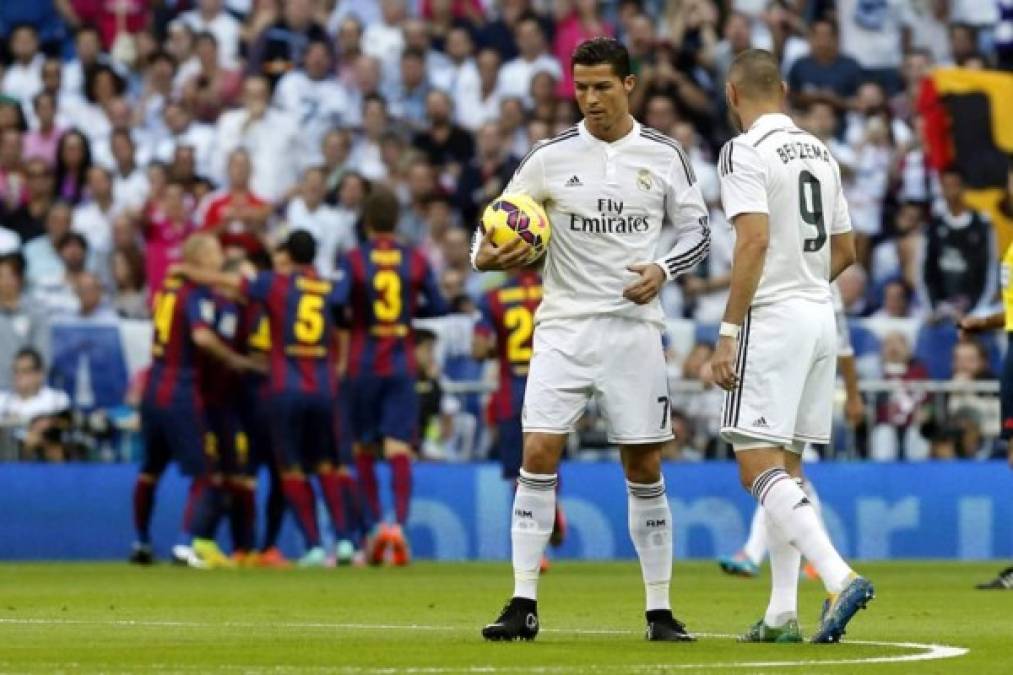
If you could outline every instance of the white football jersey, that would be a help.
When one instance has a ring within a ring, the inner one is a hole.
[[[611,144],[593,136],[582,122],[551,139],[536,144],[520,164],[503,194],[527,194],[543,205],[553,228],[543,268],[543,299],[536,315],[536,322],[589,315],[607,314],[663,324],[663,314],[658,298],[643,306],[623,298],[623,289],[640,276],[625,269],[631,264],[656,262],[670,280],[690,270],[708,254],[710,237],[707,211],[691,165],[678,142],[636,122],[629,134]],[[677,229],[676,244],[659,258],[658,240],[665,222]]]
[[[718,166],[720,176],[722,204],[729,222],[742,213],[763,213],[769,215],[769,242],[762,275],[752,303],[757,306],[795,297],[830,303],[830,236],[851,231],[851,222],[841,185],[839,168],[825,145],[812,135],[796,127],[791,118],[783,114],[767,114],[760,117],[749,130],[726,143],[720,154]]]

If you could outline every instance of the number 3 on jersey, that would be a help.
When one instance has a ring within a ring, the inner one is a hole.
[[[820,182],[809,170],[803,170],[799,175],[799,181],[798,185],[800,213],[802,221],[807,225],[815,227],[817,231],[816,237],[803,240],[803,252],[816,252],[822,249],[826,242],[827,238],[826,228],[823,215],[823,208]]]
[[[506,354],[509,361],[514,364],[521,363],[525,364],[530,361],[532,352],[531,341],[534,326],[532,313],[526,306],[515,306],[506,311],[503,318],[505,327],[510,331],[507,341],[507,347]]]
[[[384,269],[377,272],[374,277],[373,284],[377,297],[373,305],[374,315],[379,322],[390,323],[396,322],[401,317],[402,311],[401,293],[402,287],[401,278],[395,270]]]

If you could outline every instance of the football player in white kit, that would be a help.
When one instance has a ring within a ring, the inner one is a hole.
[[[821,141],[796,127],[783,110],[786,86],[781,80],[776,59],[764,50],[747,50],[736,57],[727,75],[726,94],[735,126],[743,131],[724,146],[718,162],[723,208],[737,231],[729,296],[711,365],[713,380],[725,390],[721,434],[734,447],[742,483],[766,509],[773,590],[765,616],[740,638],[752,642],[801,642],[797,616],[797,588],[801,554],[814,566],[830,595],[812,642],[839,642],[850,619],[874,597],[873,584],[856,574],[835,549],[801,486],[801,451],[806,443],[828,443],[830,437],[837,340],[830,282],[855,260],[854,240],[837,164]]]
[[[672,437],[666,371],[662,345],[663,314],[657,296],[662,284],[686,272],[704,258],[710,246],[707,211],[689,161],[677,142],[638,123],[629,113],[629,96],[635,85],[626,48],[613,38],[596,38],[582,43],[573,54],[576,99],[584,118],[580,124],[534,147],[523,160],[503,194],[525,193],[544,205],[553,229],[543,267],[543,299],[536,313],[533,349],[522,414],[524,437],[523,462],[513,506],[511,530],[515,592],[499,617],[481,631],[490,640],[533,639],[538,632],[537,593],[540,560],[552,530],[558,466],[566,441],[593,395],[605,417],[609,440],[619,445],[627,484],[630,534],[641,563],[646,592],[647,638],[658,641],[684,641],[694,639],[672,614],[668,590],[672,571],[672,519],[661,470],[661,446]],[[521,264],[528,251],[519,239],[497,249],[487,233],[472,249],[476,270],[506,269]],[[677,230],[677,243],[659,258],[656,250],[662,226],[666,221]]]

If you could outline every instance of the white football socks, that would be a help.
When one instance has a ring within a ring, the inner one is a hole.
[[[748,537],[743,547],[742,551],[748,560],[757,566],[761,565],[768,552],[768,538],[766,530],[766,521],[763,506],[757,506],[752,519]]]
[[[513,596],[536,600],[541,560],[552,531],[555,517],[557,474],[534,474],[521,469],[513,504],[511,528],[512,556],[515,584]]]
[[[766,471],[756,478],[751,489],[752,494],[765,508],[770,518],[783,534],[817,570],[828,592],[839,593],[846,585],[852,571],[833,546],[819,518],[808,497],[783,468],[774,468]]]
[[[665,491],[664,478],[655,483],[647,484],[627,482],[628,496],[628,518],[630,535],[640,560],[645,587],[647,611],[671,609],[669,594],[672,571],[673,548],[672,537],[672,517]]]
[[[769,602],[763,621],[770,627],[781,627],[791,619],[797,618],[797,599],[801,554],[790,542],[763,507],[758,510],[764,514],[764,528],[767,533],[770,558],[771,582],[771,593]]]

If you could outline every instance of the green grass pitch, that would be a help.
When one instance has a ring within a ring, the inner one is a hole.
[[[1010,673],[1013,662],[1013,593],[973,591],[973,583],[993,576],[999,564],[895,562],[859,566],[877,585],[878,598],[854,621],[843,645],[738,645],[730,638],[760,616],[767,598],[767,576],[752,580],[724,577],[712,563],[676,563],[673,591],[676,614],[703,637],[696,644],[653,644],[643,640],[642,589],[637,562],[557,562],[542,581],[540,608],[543,630],[535,643],[484,643],[478,629],[496,614],[512,588],[508,563],[417,563],[406,569],[250,570],[204,572],[161,565],[144,570],[121,564],[0,564],[0,672],[179,672],[183,673],[388,672],[445,673],[711,672],[878,673]],[[818,583],[803,580],[800,601],[804,630],[812,630],[822,595]],[[966,655],[936,660],[898,660],[939,655],[928,648],[901,642],[968,648]]]

